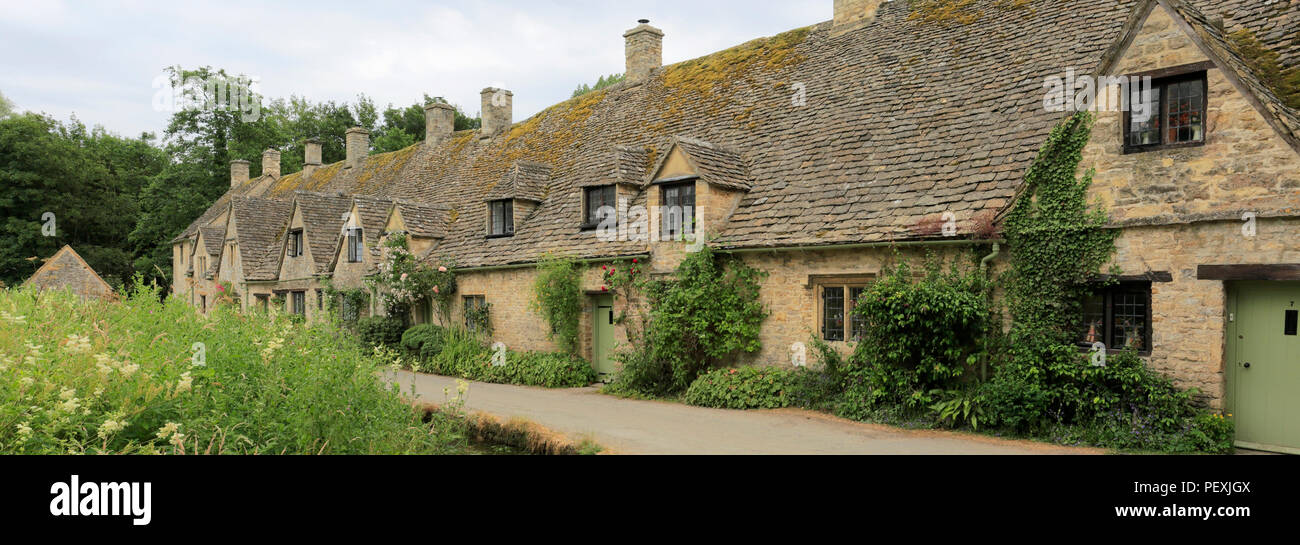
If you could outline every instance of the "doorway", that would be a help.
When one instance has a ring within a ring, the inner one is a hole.
[[[1252,282],[1230,283],[1228,294],[1228,325],[1225,370],[1227,385],[1227,412],[1234,415],[1237,445],[1244,448],[1300,454],[1300,420],[1294,417],[1300,413],[1300,282]]]
[[[601,382],[610,382],[613,378],[616,369],[613,358],[613,352],[615,344],[615,323],[612,295],[598,295],[593,297],[592,334],[592,364]]]

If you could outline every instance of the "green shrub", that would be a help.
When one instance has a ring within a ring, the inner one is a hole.
[[[709,407],[735,409],[767,409],[791,406],[789,393],[797,379],[795,371],[782,369],[759,367],[740,367],[742,368],[719,369],[700,375],[687,389],[683,399],[688,404]]]
[[[446,334],[445,328],[434,324],[421,324],[412,327],[402,334],[400,344],[407,354],[417,356],[424,354],[428,346],[427,352],[436,354],[441,351],[442,342]]]
[[[566,353],[518,352],[505,351],[502,365],[494,365],[494,351],[473,334],[458,328],[444,330],[439,352],[430,351],[437,345],[427,343],[422,346],[422,358],[416,370],[484,382],[560,388],[583,387],[595,382],[597,378],[594,370],[585,360]]]
[[[79,453],[380,454],[464,452],[468,449],[464,424],[438,415],[428,425],[380,376],[386,362],[367,354],[352,335],[341,335],[332,323],[293,324],[281,312],[241,314],[223,306],[204,317],[175,297],[160,302],[157,289],[146,289],[137,281],[137,291],[120,302],[85,301],[66,292],[40,292],[24,289],[0,290],[0,453],[53,454]]]
[[[356,326],[359,339],[367,346],[395,347],[400,344],[405,327],[401,319],[393,317],[382,317],[376,316],[359,319]]]
[[[924,280],[914,282],[909,264],[905,262],[893,269],[885,271],[880,280],[871,284],[855,303],[853,314],[866,322],[865,331],[845,369],[846,390],[840,408],[841,415],[860,419],[882,404],[900,405],[909,410],[923,410],[938,401],[932,392],[952,389],[978,360],[982,347],[988,308],[982,276],[978,271],[961,272],[954,265],[947,273],[941,272],[936,262],[931,262]]]

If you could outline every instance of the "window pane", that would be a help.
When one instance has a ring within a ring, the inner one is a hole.
[[[823,301],[823,338],[828,341],[844,341],[844,287],[823,287],[822,297]]]
[[[1143,351],[1147,349],[1147,326],[1146,322],[1148,299],[1148,294],[1144,291],[1131,290],[1117,291],[1112,294],[1113,348],[1123,348]]]
[[[598,223],[598,218],[597,214],[600,206],[599,192],[595,189],[589,187],[586,191],[586,212],[585,223],[592,225]]]
[[[1203,135],[1202,124],[1203,102],[1202,83],[1200,79],[1172,84],[1168,88],[1167,114],[1168,124],[1168,134],[1167,143],[1191,142],[1200,141]]]
[[[1103,293],[1084,298],[1079,343],[1090,347],[1096,342],[1105,342],[1105,297]]]
[[[866,332],[866,317],[851,311],[850,331],[851,339],[856,342],[862,338]],[[850,297],[852,304],[850,308],[856,307],[856,304],[865,290],[865,287],[855,287],[850,289]]]
[[[1142,101],[1146,104],[1145,108],[1130,108],[1129,144],[1134,146],[1160,144],[1160,87],[1156,85],[1153,89],[1141,91]]]
[[[513,203],[509,201],[501,203],[505,212],[504,215],[504,225],[506,234],[513,234]]]

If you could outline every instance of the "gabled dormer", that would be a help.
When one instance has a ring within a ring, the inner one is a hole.
[[[279,275],[280,280],[298,280],[328,273],[346,216],[352,214],[353,198],[340,194],[329,194],[300,191],[295,193],[294,209],[280,248],[282,256]]]
[[[422,257],[431,252],[446,235],[449,209],[441,205],[420,204],[407,201],[398,201],[391,209],[384,228],[384,234],[402,233],[407,236],[408,246],[412,253]]]
[[[508,170],[500,182],[489,191],[485,203],[487,209],[485,227],[485,235],[489,238],[509,237],[514,235],[525,222],[531,213],[545,200],[551,176],[551,167],[540,163],[525,161],[519,161]]]
[[[616,228],[621,221],[627,221],[628,209],[631,203],[641,191],[650,160],[650,154],[647,149],[638,147],[615,146],[611,151],[608,162],[603,165],[601,175],[579,183],[575,195],[580,213],[579,228],[585,230]]]
[[[697,242],[717,233],[745,194],[753,187],[753,181],[747,161],[738,151],[705,141],[684,137],[676,137],[671,142],[666,153],[659,158],[643,182],[647,195],[647,205],[650,217],[651,240],[675,242]]]
[[[374,271],[380,260],[380,239],[392,208],[392,201],[380,198],[359,196],[352,199],[352,204],[342,219],[330,266],[335,286],[356,288],[363,287],[362,279]]]

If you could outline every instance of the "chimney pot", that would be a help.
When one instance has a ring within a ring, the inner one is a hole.
[[[481,95],[481,111],[482,121],[481,130],[484,138],[489,138],[508,129],[512,123],[513,93],[507,90],[489,87],[482,90]]]
[[[236,188],[248,182],[250,170],[250,162],[246,160],[232,160],[230,165],[231,179],[231,189]]]
[[[648,78],[652,72],[662,66],[662,42],[664,34],[661,30],[649,25],[649,19],[642,19],[637,26],[625,32],[626,77],[627,81],[632,82],[642,81]]]
[[[262,176],[270,176],[274,178],[279,178],[281,173],[280,160],[281,155],[279,151],[269,148],[262,153]]]
[[[346,152],[346,161],[349,168],[360,169],[369,152],[369,132],[363,128],[359,127],[354,127],[347,130],[345,134]]]
[[[447,138],[454,132],[455,116],[455,108],[449,104],[441,103],[430,103],[424,107],[426,126],[425,145],[430,146],[436,145]]]
[[[883,0],[834,0],[834,13],[832,34],[840,34],[866,25],[873,21]]]

